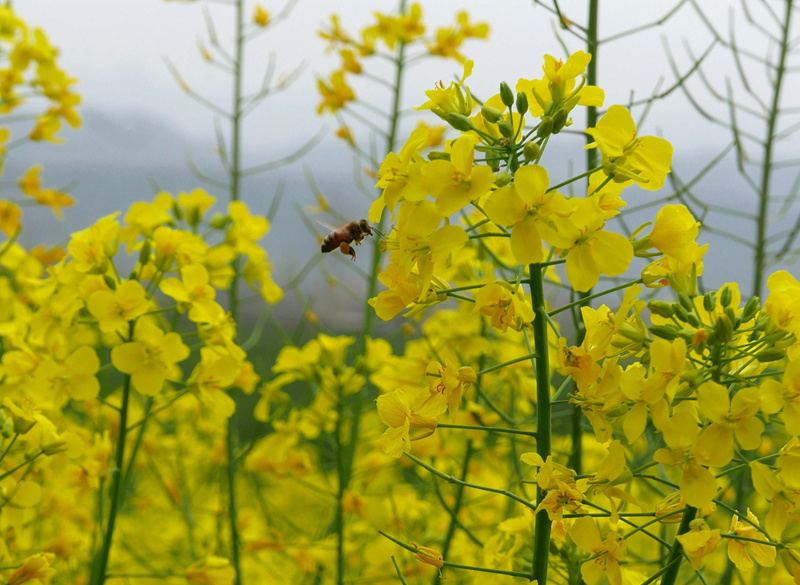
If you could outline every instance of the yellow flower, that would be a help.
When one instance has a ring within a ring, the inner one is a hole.
[[[97,319],[100,330],[105,333],[119,331],[126,335],[128,323],[136,319],[149,310],[150,303],[145,290],[139,282],[134,280],[128,280],[118,285],[116,290],[99,290],[92,293],[87,302],[87,307],[91,314]]]
[[[269,24],[270,20],[270,16],[266,9],[260,4],[256,4],[253,16],[253,21],[257,26],[261,27],[265,27]]]
[[[585,131],[596,140],[585,148],[599,148],[602,154],[603,172],[617,182],[636,181],[640,187],[649,190],[659,190],[663,185],[666,175],[670,170],[673,149],[669,142],[663,139],[651,136],[637,137],[636,129],[632,118],[627,109],[617,105],[610,107],[594,128]]]
[[[235,411],[236,405],[233,400],[225,391],[233,385],[240,372],[240,364],[232,355],[220,354],[207,347],[201,349],[201,359],[190,375],[186,384],[188,390],[195,394],[200,402],[211,411],[223,418],[229,418]]]
[[[335,113],[349,102],[356,100],[356,96],[353,90],[347,83],[344,77],[345,72],[340,70],[332,73],[329,81],[317,78],[318,89],[324,100],[317,107],[317,113],[320,114],[327,110],[331,113]]]
[[[600,580],[604,573],[611,585],[622,585],[622,577],[619,562],[624,560],[626,543],[619,534],[612,532],[607,533],[605,540],[602,540],[594,519],[590,517],[581,517],[575,521],[569,533],[571,538],[580,549],[593,556],[581,565],[581,575],[588,585],[593,585]]]
[[[208,312],[208,305],[214,302],[216,290],[208,284],[209,280],[208,271],[201,264],[192,264],[182,267],[181,272],[181,279],[169,278],[162,280],[159,287],[163,293],[173,298],[178,304],[178,311],[183,312],[189,310],[188,318],[192,321],[203,321],[204,311]]]
[[[188,583],[195,585],[232,585],[236,576],[235,571],[228,560],[224,558],[213,556],[209,556],[192,564],[185,572],[185,577]]]
[[[425,429],[423,435],[415,438],[423,438],[429,436],[435,432],[437,424],[436,417],[423,415],[413,411],[405,394],[400,388],[388,394],[383,394],[376,399],[379,416],[382,422],[389,427],[381,437],[379,444],[383,452],[392,457],[399,458],[406,451],[410,451],[411,446],[410,429],[415,428]]]
[[[9,238],[13,237],[21,227],[21,221],[22,213],[19,207],[15,203],[5,200],[0,202],[0,229]]]
[[[494,174],[491,168],[485,165],[473,166],[474,154],[474,145],[468,137],[461,137],[453,143],[450,154],[450,160],[433,160],[422,168],[424,183],[430,191],[436,202],[436,210],[446,218],[460,210],[473,201],[488,193],[494,180]]]
[[[416,152],[423,148],[429,139],[429,130],[424,127],[418,127],[410,135],[398,154],[391,152],[386,156],[380,167],[378,175],[379,179],[374,187],[383,189],[382,195],[371,205],[369,212],[369,220],[374,223],[380,222],[384,207],[388,208],[394,221],[396,208],[402,196],[409,200],[420,201],[426,197],[427,193],[422,182],[421,169],[425,160]]]
[[[41,404],[51,403],[56,407],[61,406],[66,396],[74,400],[89,400],[95,398],[99,392],[100,386],[96,374],[100,366],[100,361],[93,347],[83,345],[77,348],[61,362],[55,360],[49,357],[42,360],[37,366],[31,390],[36,392],[42,399],[37,401]]]
[[[491,326],[503,332],[507,331],[508,327],[518,331],[533,321],[535,316],[529,299],[521,289],[517,290],[509,283],[500,281],[483,286],[475,294],[475,301],[473,312],[479,311],[483,314],[491,317]]]
[[[720,529],[711,530],[707,523],[702,519],[696,519],[691,522],[689,531],[676,537],[681,544],[688,557],[693,568],[698,569],[701,567],[704,561],[704,557],[714,551],[720,540]]]
[[[41,182],[39,176],[42,169],[41,165],[35,165],[28,170],[19,181],[20,187],[24,194],[35,199],[39,205],[51,207],[55,216],[60,219],[63,219],[62,207],[69,207],[74,204],[74,200],[69,196],[54,189],[41,189]]]
[[[197,188],[188,193],[180,192],[177,197],[177,203],[182,210],[188,224],[193,227],[197,226],[202,218],[203,214],[216,202],[216,198],[210,195],[203,189]]]
[[[180,334],[173,332],[165,333],[149,320],[138,320],[134,330],[134,340],[114,347],[111,352],[111,361],[115,368],[121,372],[131,375],[131,380],[134,386],[140,393],[154,397],[160,390],[167,379],[180,379],[181,373],[177,363],[188,358],[191,350],[182,342]]]
[[[55,559],[55,553],[43,552],[26,558],[21,565],[7,579],[8,585],[21,585],[24,583],[32,582],[38,584],[48,583],[50,579],[57,571],[50,566]]]
[[[537,165],[528,165],[517,170],[512,184],[507,185],[491,193],[485,204],[485,210],[489,218],[495,223],[502,226],[513,225],[510,242],[515,259],[521,264],[540,263],[544,258],[542,239],[554,247],[569,247],[573,241],[562,232],[570,226],[562,220],[573,212],[573,205],[556,191],[547,192],[549,178],[546,169]]]
[[[433,90],[426,90],[425,93],[429,100],[420,106],[415,108],[417,110],[428,109],[438,116],[444,119],[448,113],[454,113],[469,116],[472,112],[473,108],[473,104],[469,88],[464,85],[464,83],[471,73],[474,65],[474,61],[468,60],[464,63],[464,71],[461,79],[458,83],[452,82],[446,89],[440,81]]]
[[[738,569],[744,571],[750,569],[754,566],[750,556],[760,565],[764,567],[774,566],[776,554],[776,548],[767,544],[760,544],[750,541],[737,540],[730,538],[728,542],[728,556]],[[748,522],[741,520],[736,514],[732,518],[730,532],[740,536],[761,541],[768,542],[768,538],[757,528],[759,524],[757,518],[748,508],[747,515]]]

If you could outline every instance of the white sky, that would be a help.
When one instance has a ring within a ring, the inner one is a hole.
[[[167,2],[160,0],[17,0],[13,6],[30,26],[41,26],[61,52],[61,66],[78,79],[84,110],[116,123],[123,132],[147,129],[149,124],[165,131],[130,158],[148,155],[165,168],[185,168],[184,153],[188,149],[207,163],[214,148],[213,116],[179,89],[163,61],[167,56],[196,91],[224,108],[230,103],[230,78],[200,59],[198,42],[207,38],[202,6],[208,5],[219,37],[225,42],[232,29],[233,11],[219,2]],[[302,184],[303,164],[329,179],[331,201],[346,214],[365,215],[368,202],[352,196],[344,184],[352,180],[352,154],[331,135],[335,120],[317,116],[316,75],[325,76],[340,64],[338,56],[325,54],[325,42],[315,34],[333,11],[340,14],[343,27],[355,34],[369,22],[372,10],[391,11],[396,2],[372,0],[300,0],[289,17],[248,46],[246,57],[247,88],[257,89],[270,53],[275,53],[279,75],[305,63],[305,72],[290,89],[266,100],[244,128],[245,163],[258,164],[293,151],[326,125],[330,131],[321,144],[299,163],[275,174]],[[499,82],[541,77],[542,54],[566,55],[556,38],[554,17],[528,0],[436,0],[422,3],[428,30],[451,23],[457,11],[468,10],[474,21],[487,21],[491,26],[490,42],[471,41],[463,50],[476,63],[469,85],[477,96],[487,97],[497,92]],[[605,89],[607,106],[649,96],[659,84],[663,90],[675,81],[665,55],[668,44],[682,73],[693,62],[687,51],[699,56],[711,43],[711,34],[687,1],[667,24],[601,45],[599,56],[599,85]],[[663,135],[675,146],[675,159],[701,164],[732,139],[729,132],[701,119],[679,90],[654,105],[639,133]],[[600,9],[601,39],[654,21],[668,12],[675,2],[603,0]],[[425,102],[424,92],[440,79],[447,82],[462,72],[457,62],[432,59],[408,72],[404,104],[408,108]],[[719,33],[728,36],[730,7],[736,7],[737,38],[744,47],[762,55],[769,47],[743,22],[739,2],[728,0],[698,1]],[[758,109],[738,80],[731,54],[718,45],[703,67],[713,87],[724,95],[727,78],[738,98]],[[119,169],[127,162],[94,127],[86,126],[80,140],[96,150],[80,156],[99,161],[114,157],[112,168]],[[80,227],[115,208],[128,206],[101,193],[81,193]],[[727,118],[729,110],[695,79],[692,83],[695,98],[718,117]],[[385,111],[389,103],[386,91],[355,80],[357,94]],[[585,23],[587,0],[561,0],[562,12],[577,23]],[[762,96],[768,95],[763,67],[744,59],[753,89]],[[759,24],[776,30],[761,2],[747,2]],[[784,104],[794,106],[800,91],[797,74],[785,86]],[[765,129],[757,119],[741,113],[738,122],[760,137]],[[780,159],[799,157],[798,138],[781,144]],[[273,193],[275,178],[251,183],[253,193]],[[586,48],[580,40],[559,30],[570,52]],[[309,238],[295,253],[305,258],[314,253],[317,245]],[[278,238],[303,229],[296,218],[284,221],[285,230]],[[290,194],[303,205],[313,202],[309,188]],[[143,178],[138,194],[124,197],[150,198]],[[284,5],[262,1],[272,15]],[[191,177],[179,189],[191,189],[199,185]],[[768,1],[766,5],[782,11],[784,2]],[[66,130],[67,146],[57,147],[66,150],[76,134]],[[577,165],[583,165],[579,146],[574,155]],[[84,186],[89,184],[76,165],[75,171]],[[262,213],[269,202],[252,203]],[[708,192],[720,191],[720,186],[711,182]],[[254,3],[249,3],[245,14],[251,15]],[[748,151],[755,159],[760,153],[754,148]],[[786,117],[784,127],[798,119]],[[280,264],[281,249],[274,252]],[[642,109],[633,111],[637,121]]]

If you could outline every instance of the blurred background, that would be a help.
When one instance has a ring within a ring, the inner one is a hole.
[[[181,89],[167,64],[168,60],[186,84],[209,101],[227,109],[231,100],[230,76],[202,59],[200,49],[208,46],[208,19],[224,47],[229,45],[235,11],[223,2],[165,2],[157,0],[83,0],[68,3],[22,0],[13,6],[31,26],[41,26],[61,53],[61,66],[80,81],[82,129],[61,131],[67,145],[32,144],[12,153],[5,168],[5,179],[16,179],[35,162],[43,164],[43,186],[70,187],[76,203],[59,223],[45,210],[29,210],[22,243],[65,244],[70,233],[137,200],[151,200],[156,186],[173,194],[202,187],[224,202],[223,192],[203,183],[189,170],[189,159],[208,176],[221,177],[214,132],[215,115]],[[323,265],[303,282],[301,293],[331,328],[346,327],[362,315],[361,305],[326,278],[349,280],[353,270],[345,256],[320,256],[318,240],[306,229],[296,207],[316,204],[307,180],[309,172],[337,212],[350,219],[364,217],[375,192],[366,195],[356,187],[358,180],[371,186],[345,143],[335,137],[336,119],[315,113],[320,100],[315,81],[339,67],[340,56],[326,52],[326,42],[316,34],[337,11],[343,28],[355,35],[373,20],[373,11],[391,12],[396,2],[299,0],[288,15],[246,46],[246,89],[257,92],[270,58],[274,59],[277,80],[300,69],[293,85],[267,98],[248,118],[243,137],[245,167],[285,158],[321,133],[321,138],[301,160],[245,180],[242,199],[257,213],[266,213],[278,191],[283,194],[266,244],[280,285],[291,281],[303,264],[317,257]],[[740,131],[762,138],[765,131],[757,96],[769,96],[770,73],[756,57],[769,55],[770,43],[756,28],[777,29],[771,9],[783,10],[782,3],[748,3],[750,19],[740,3],[717,0],[712,3],[671,3],[604,1],[600,15],[599,85],[605,90],[605,105],[636,103],[671,89],[705,52],[701,76],[696,72],[662,99],[632,109],[640,133],[664,137],[674,145],[673,174],[687,184],[734,140],[730,129],[707,118],[731,119],[728,94],[753,110],[737,110],[736,121]],[[490,41],[468,40],[462,51],[476,63],[468,85],[480,99],[496,94],[503,79],[513,87],[519,77],[541,78],[544,53],[561,58],[586,46],[577,36],[560,28],[552,10],[527,0],[423,2],[424,20],[429,30],[452,23],[458,10],[468,10],[472,21],[490,24]],[[736,169],[736,159],[731,154],[692,185],[706,203],[755,212],[757,199]],[[731,279],[749,283],[748,248],[705,231],[701,240],[711,245],[705,259],[705,285],[712,289]],[[461,68],[453,61],[430,57],[408,71],[403,100],[406,110],[424,103],[426,88],[461,77]],[[542,160],[555,184],[583,170],[583,137],[576,133],[572,140],[557,141]],[[797,172],[789,164],[773,183],[775,230],[791,229],[799,206],[790,199]],[[352,84],[360,99],[387,110],[390,97],[385,87],[354,78]],[[796,75],[788,77],[782,97],[787,108],[779,126],[790,130],[798,118],[792,102],[800,89]],[[577,24],[586,22],[584,0],[560,1],[561,13]],[[746,240],[752,236],[753,224],[722,217],[714,223]],[[788,132],[777,156],[786,162],[800,159],[797,136]],[[297,319],[299,301],[290,291],[276,313],[287,323]],[[631,188],[624,198],[635,208],[671,191],[668,184],[659,195]],[[419,118],[435,125],[439,119],[425,112],[409,117],[400,134],[402,143]],[[649,208],[627,222],[632,227],[653,218],[656,208]],[[351,127],[359,144],[369,145],[370,135],[356,124]],[[721,39],[737,39],[739,63],[724,42],[715,41],[715,30]],[[268,1],[260,2],[274,18],[285,6]],[[742,154],[757,164],[760,150],[746,146]],[[788,256],[778,265],[798,272]],[[575,128],[583,127],[582,113],[575,109]],[[742,84],[740,70],[748,76],[749,85]],[[709,115],[700,115],[690,99]],[[251,19],[256,2],[245,13]]]

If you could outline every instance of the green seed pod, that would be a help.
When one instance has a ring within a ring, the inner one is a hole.
[[[715,309],[716,303],[716,291],[710,291],[704,295],[703,300],[703,304],[704,308],[707,312],[711,312]]]
[[[472,129],[472,125],[469,119],[465,115],[449,112],[445,116],[445,121],[449,124],[455,129],[464,132],[470,131]]]
[[[565,127],[567,120],[567,115],[566,111],[562,109],[556,112],[553,117],[553,128],[552,133],[557,134]]]
[[[514,129],[511,123],[505,120],[500,120],[497,124],[499,130],[502,135],[506,138],[511,139],[514,135]]]
[[[786,357],[786,351],[776,348],[770,348],[761,351],[755,354],[755,358],[761,363],[772,362],[780,360]]]
[[[528,112],[529,105],[527,95],[523,92],[519,92],[516,97],[516,108],[518,113],[523,115]]]
[[[691,298],[683,291],[678,292],[678,300],[682,307],[683,307],[690,313],[694,311],[694,305]]]
[[[730,287],[726,285],[723,289],[720,295],[720,303],[723,307],[727,307],[731,304],[732,300],[732,291]]]
[[[485,105],[481,107],[481,114],[488,122],[493,124],[502,118],[502,112],[492,107]]]
[[[504,105],[510,108],[514,105],[515,101],[514,93],[513,92],[506,82],[501,82],[500,87],[500,93],[501,99]]]
[[[649,329],[650,333],[653,335],[670,341],[675,339],[678,331],[679,330],[677,326],[673,324],[667,325],[652,325]]]
[[[550,116],[545,116],[541,121],[537,129],[537,138],[543,139],[547,137],[552,133],[553,129],[553,120]]]
[[[541,155],[541,148],[536,142],[530,141],[526,143],[523,149],[523,158],[529,162],[533,161],[538,160]]]
[[[651,313],[666,318],[671,318],[674,314],[674,310],[671,303],[659,300],[650,300],[647,305]]]
[[[760,304],[760,300],[758,296],[754,296],[747,302],[742,312],[741,317],[742,321],[745,322],[749,321],[756,316],[756,315],[760,310],[761,306]]]

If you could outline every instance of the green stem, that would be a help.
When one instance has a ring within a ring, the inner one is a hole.
[[[230,187],[229,199],[232,202],[240,200],[241,160],[242,100],[242,90],[244,69],[243,65],[245,37],[244,24],[244,0],[235,0],[235,54],[232,65],[233,71],[233,89],[231,119],[231,148]],[[241,585],[240,556],[239,546],[240,538],[238,527],[236,492],[236,463],[235,448],[238,441],[238,417],[234,414],[228,419],[226,436],[228,508],[231,542],[231,562],[235,572],[235,585]],[[239,284],[239,261],[238,256],[233,262],[234,275],[229,290],[229,301],[231,316],[234,323],[238,323],[239,298],[238,290]]]
[[[337,538],[337,585],[343,585],[345,577],[345,553],[344,514],[343,501],[349,477],[346,468],[345,455],[344,451],[345,447],[342,443],[342,439],[344,420],[344,402],[343,389],[339,385],[337,400],[337,415],[335,433],[336,462],[338,478],[338,488],[336,502],[336,512],[334,521]]]
[[[545,462],[551,454],[551,418],[548,339],[547,334],[547,315],[543,287],[544,270],[540,264],[530,264],[529,269],[530,278],[529,283],[532,307],[536,317],[533,322],[534,350],[536,354],[537,412],[537,452]],[[541,584],[546,584],[549,558],[551,522],[546,510],[541,510],[536,514],[534,539],[533,562],[531,580],[536,580]],[[537,488],[537,507],[544,498],[544,491]]]
[[[762,173],[759,191],[759,203],[757,217],[757,227],[753,284],[753,296],[760,295],[767,262],[766,257],[766,242],[770,195],[769,191],[773,164],[773,149],[776,141],[780,96],[786,70],[786,59],[789,52],[791,18],[793,10],[793,0],[787,0],[785,4],[785,10],[779,55],[779,61],[774,71],[774,77],[772,101],[769,114],[766,137],[764,143],[764,154],[761,169]]]
[[[126,375],[124,380],[121,407],[120,408],[119,434],[116,447],[115,467],[111,493],[111,497],[108,521],[101,548],[93,563],[90,583],[94,585],[102,585],[105,581],[108,562],[117,515],[121,501],[121,488],[123,481],[123,470],[125,455],[125,446],[127,434],[127,422],[131,383],[131,375]],[[132,322],[130,328],[130,335],[134,334]]]
[[[682,546],[676,537],[688,532],[690,524],[695,517],[697,509],[690,506],[687,506],[682,518],[666,564],[666,569],[660,585],[674,585],[681,565],[682,551]]]
[[[442,549],[442,556],[446,558],[448,556],[453,537],[458,524],[458,515],[462,506],[464,485],[459,483],[456,487],[455,502],[452,509],[451,518]],[[468,440],[466,446],[462,468],[461,481],[464,482],[468,473],[469,463],[473,452],[472,441]],[[439,575],[435,575],[434,585],[439,584]]]

